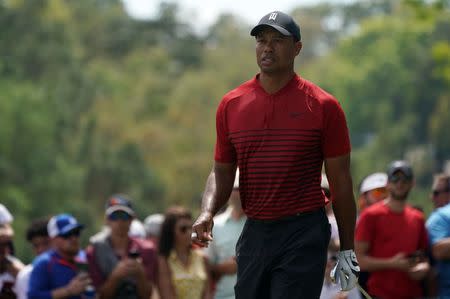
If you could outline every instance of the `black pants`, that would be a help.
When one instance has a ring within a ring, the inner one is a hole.
[[[235,289],[236,299],[315,299],[320,297],[322,287],[327,256],[327,250],[330,237],[330,226],[324,209],[315,211],[275,221],[265,221],[248,219],[236,246],[236,253],[238,268]]]

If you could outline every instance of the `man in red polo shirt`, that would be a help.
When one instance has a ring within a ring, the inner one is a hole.
[[[265,15],[250,33],[256,38],[256,59],[261,72],[252,79],[226,94],[218,107],[216,118],[217,136],[214,167],[207,181],[202,204],[202,212],[193,226],[193,242],[206,246],[212,238],[213,217],[227,201],[232,190],[236,167],[240,169],[240,192],[243,208],[248,218],[236,248],[238,275],[235,293],[237,299],[268,298],[318,298],[322,287],[330,229],[324,209],[326,202],[320,186],[322,165],[325,161],[325,168],[333,197],[333,207],[339,227],[341,249],[334,275],[340,278],[344,291],[355,286],[359,269],[353,249],[353,237],[356,214],[350,170],[350,142],[344,113],[336,99],[312,83],[294,73],[294,61],[302,47],[300,28],[289,15],[276,11]]]
[[[369,293],[377,298],[390,299],[401,299],[422,298],[421,280],[425,278],[430,267],[425,255],[428,245],[428,238],[423,214],[409,205],[407,199],[410,191],[414,185],[413,172],[411,167],[406,161],[395,161],[390,164],[387,174],[388,178],[387,188],[389,195],[385,200],[373,204],[361,213],[356,229],[355,242],[356,252],[361,263],[361,268],[370,273],[367,285]]]

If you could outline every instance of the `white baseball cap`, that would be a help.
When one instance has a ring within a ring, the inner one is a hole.
[[[60,214],[52,217],[49,221],[47,225],[48,234],[52,239],[59,236],[63,236],[75,230],[80,230],[84,228],[84,225],[80,224],[72,215],[68,214]]]
[[[2,204],[0,204],[0,225],[9,224],[13,221],[13,217],[12,215],[6,207]]]
[[[368,175],[367,177],[363,178],[365,179],[361,182],[360,189],[360,194],[379,188],[381,188],[386,187],[388,179],[388,177],[386,173],[379,172]]]
[[[130,228],[128,234],[131,237],[139,238],[144,239],[146,236],[146,231],[143,223],[139,220],[135,218],[134,218],[131,223]]]
[[[144,221],[144,225],[146,232],[147,236],[154,236],[159,237],[160,233],[161,226],[164,220],[164,215],[162,214],[156,213],[158,214],[153,214],[146,217]]]

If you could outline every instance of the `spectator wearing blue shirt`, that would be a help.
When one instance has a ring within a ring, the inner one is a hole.
[[[51,218],[47,227],[49,236],[51,239],[53,249],[49,250],[38,257],[33,264],[33,269],[30,278],[28,296],[29,299],[60,299],[64,298],[79,299],[91,281],[86,271],[79,271],[76,261],[76,257],[80,257],[80,242],[79,237],[83,226],[72,216],[68,214],[61,214]]]
[[[438,278],[438,286],[439,298],[450,298],[450,203],[448,203],[450,199],[450,176],[446,175],[441,175],[435,178],[435,182],[433,185],[433,200],[437,208],[430,216],[426,224],[431,244],[431,252],[436,265],[436,267]],[[439,207],[441,203],[447,203],[445,206]]]
[[[210,271],[216,283],[215,288],[214,299],[235,299],[234,289],[237,279],[237,269],[235,247],[247,219],[241,205],[239,190],[239,170],[237,170],[233,187],[229,200],[229,206],[223,213],[215,217],[213,231],[214,239],[206,250],[207,255],[210,263]]]

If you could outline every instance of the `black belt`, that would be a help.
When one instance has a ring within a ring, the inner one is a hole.
[[[251,221],[257,223],[266,224],[270,224],[286,222],[297,220],[302,218],[308,216],[321,212],[325,213],[325,209],[326,208],[322,207],[320,208],[315,210],[303,212],[301,212],[279,218],[273,219],[263,219],[247,218]]]

